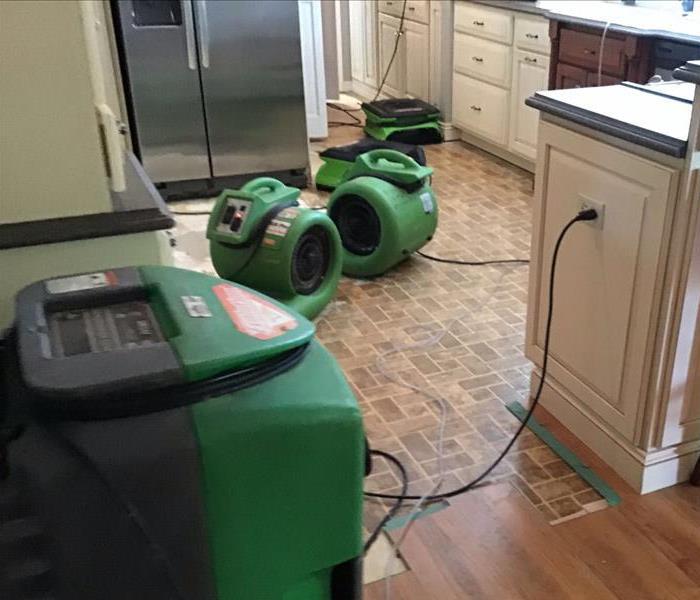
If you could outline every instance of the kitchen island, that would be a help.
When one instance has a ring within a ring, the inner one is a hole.
[[[676,74],[688,82],[648,86],[622,85],[599,88],[542,91],[531,96],[526,104],[540,111],[526,347],[526,355],[536,364],[531,383],[536,388],[542,364],[549,274],[554,243],[562,227],[584,206],[596,208],[600,217],[594,222],[577,224],[564,241],[557,270],[550,364],[541,404],[597,453],[642,494],[687,480],[700,455],[700,189],[698,170],[700,166],[700,94],[696,79],[700,69],[700,63],[690,63]]]

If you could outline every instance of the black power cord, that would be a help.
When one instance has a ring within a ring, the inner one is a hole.
[[[502,264],[518,264],[522,265],[529,264],[529,259],[499,259],[479,261],[469,261],[457,259],[451,259],[433,256],[419,251],[414,253],[426,259],[441,263],[469,266],[478,266]]]
[[[405,14],[408,0],[403,0],[403,5],[393,50],[388,64],[376,93],[372,101],[376,101],[379,97],[385,84],[387,78],[396,56],[400,42],[400,40],[404,32],[403,27],[405,19]]]
[[[401,477],[402,485],[401,492],[395,503],[369,536],[364,545],[364,553],[366,554],[370,548],[379,536],[384,527],[398,512],[403,504],[403,498],[406,494],[408,490],[408,475],[405,467],[398,458],[387,452],[379,450],[370,450],[371,455],[379,456],[392,463],[396,468]]]
[[[427,497],[427,500],[434,501],[453,497],[468,492],[476,487],[497,467],[513,446],[526,427],[538,404],[542,393],[548,368],[551,327],[553,315],[554,297],[554,286],[557,262],[561,245],[569,229],[578,222],[595,220],[599,216],[594,209],[587,209],[581,211],[563,227],[555,244],[551,262],[548,295],[548,308],[544,340],[542,371],[537,390],[532,399],[531,405],[520,425],[511,439],[495,460],[479,475],[467,484],[453,490]],[[386,494],[371,492],[365,492],[365,496],[376,498],[399,500],[421,500],[423,496],[400,494]]]

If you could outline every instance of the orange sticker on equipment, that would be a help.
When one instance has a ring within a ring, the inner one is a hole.
[[[296,328],[298,324],[295,318],[287,312],[258,296],[241,288],[225,284],[219,284],[212,288],[224,308],[239,331],[252,337],[263,340],[272,339]]]

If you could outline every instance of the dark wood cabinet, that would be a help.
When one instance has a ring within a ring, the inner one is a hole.
[[[609,31],[601,44],[603,30],[560,21],[552,20],[550,24],[550,37],[552,42],[549,81],[549,89],[598,86],[598,71],[600,66],[600,85],[612,85],[624,80],[640,83],[646,83],[652,73],[652,49],[653,39]]]

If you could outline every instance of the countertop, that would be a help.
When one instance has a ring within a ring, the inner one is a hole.
[[[525,101],[527,105],[539,110],[613,136],[674,157],[685,157],[692,110],[693,83],[679,82],[647,86],[628,84],[589,88],[578,88],[542,91],[536,93]]]
[[[609,30],[639,36],[652,37],[692,43],[700,45],[700,7],[696,1],[696,10],[688,16],[664,10],[655,10],[642,7],[605,2],[598,0],[539,0],[535,2],[524,0],[473,0],[474,2],[494,7],[543,16],[549,19],[569,22],[590,27],[603,28],[609,22]]]
[[[113,212],[4,224],[0,225],[0,250],[4,249],[129,234],[168,229],[174,226],[174,220],[168,208],[133,153],[127,153],[125,159],[126,191],[117,193],[111,192]]]

